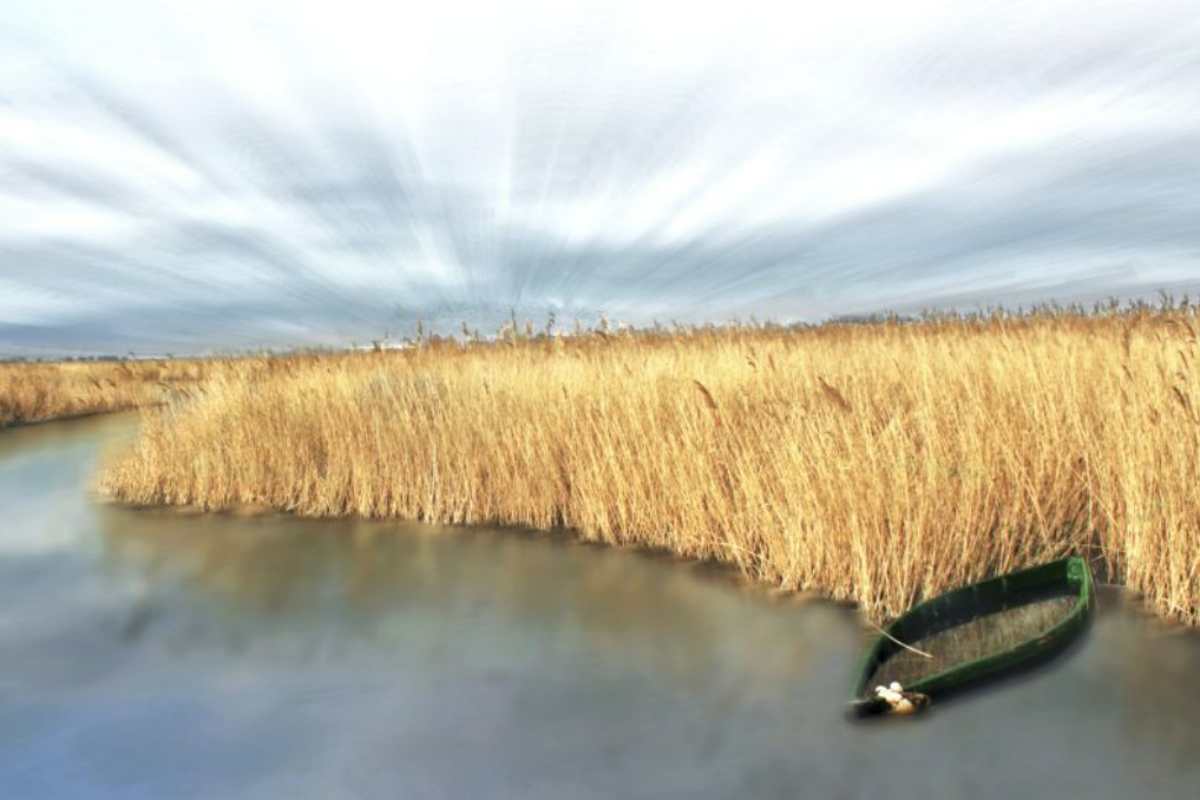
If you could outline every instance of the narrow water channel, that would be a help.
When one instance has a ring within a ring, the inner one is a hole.
[[[1175,633],[1114,592],[1104,595],[1090,636],[1070,657],[1018,682],[937,707],[925,718],[865,725],[846,722],[841,713],[861,649],[869,637],[852,610],[823,603],[799,604],[743,587],[723,571],[658,556],[577,544],[560,536],[398,524],[188,515],[119,509],[93,502],[86,489],[100,451],[128,437],[137,421],[125,415],[0,431],[0,798],[666,798],[1195,797],[1200,780],[1200,635]]]

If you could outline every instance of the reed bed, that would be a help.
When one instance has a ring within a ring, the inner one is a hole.
[[[145,419],[139,440],[104,470],[99,486],[115,499],[132,504],[191,505],[210,510],[252,505],[314,516],[350,516],[572,529],[587,540],[665,549],[683,556],[731,563],[762,582],[860,603],[867,616],[881,622],[925,597],[995,574],[1082,551],[1108,579],[1125,582],[1163,616],[1200,625],[1200,381],[1196,310],[1185,305],[1152,312],[1144,308],[1094,315],[1063,311],[788,329],[762,326],[525,337],[490,343],[425,342],[408,350],[283,361],[251,382],[236,372],[217,375]]]
[[[10,425],[45,421],[104,412],[126,410],[163,401],[169,383],[193,379],[188,374],[199,369],[194,364],[165,361],[119,361],[32,363],[0,363],[0,428]]]
[[[175,399],[189,396],[192,388],[217,376],[251,382],[261,375],[293,370],[322,356],[318,351],[279,356],[272,355],[215,358],[71,361],[49,362],[0,362],[0,427],[41,422],[166,404]]]

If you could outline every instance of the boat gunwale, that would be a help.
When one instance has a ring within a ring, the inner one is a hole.
[[[898,628],[935,616],[938,609],[952,606],[968,596],[974,596],[998,586],[1003,593],[1030,594],[1043,582],[1048,587],[1058,583],[1071,588],[1076,600],[1063,619],[1044,631],[1000,652],[951,666],[907,686],[904,690],[935,696],[993,676],[1009,668],[1016,670],[1043,657],[1052,656],[1066,647],[1087,625],[1094,602],[1094,581],[1086,560],[1078,556],[1070,556],[1052,562],[997,576],[958,588],[929,599],[911,608],[884,628],[862,660],[852,702],[860,703],[872,699],[865,696],[868,685],[880,667],[901,648]],[[1025,584],[1023,588],[1008,590],[1010,580]],[[1020,603],[1013,606],[1002,605],[997,611],[1028,604]],[[890,651],[886,657],[880,657],[884,650]],[[952,624],[943,629],[956,627]]]

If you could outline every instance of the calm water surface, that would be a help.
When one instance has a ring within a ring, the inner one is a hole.
[[[1103,595],[1097,622],[1085,643],[1064,661],[1014,684],[939,706],[925,718],[865,725],[844,721],[840,710],[868,634],[847,608],[772,600],[712,568],[520,532],[440,529],[425,526],[137,512],[97,505],[86,488],[101,450],[130,435],[134,421],[115,417],[0,431],[0,798],[228,798],[665,798],[1196,797],[1200,778],[1200,636],[1175,634],[1116,595]]]

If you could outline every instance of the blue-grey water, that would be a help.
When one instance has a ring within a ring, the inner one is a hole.
[[[1096,624],[1082,646],[1049,668],[1017,682],[940,706],[921,719],[862,725],[843,719],[842,707],[867,631],[849,608],[778,598],[741,584],[725,571],[654,555],[588,546],[550,535],[365,522],[195,516],[114,508],[94,501],[87,488],[101,452],[131,435],[135,419],[112,417],[0,431],[0,798],[21,798],[931,798],[1093,797],[1194,798],[1200,781],[1199,635],[1174,631],[1117,594],[1104,595]]]

